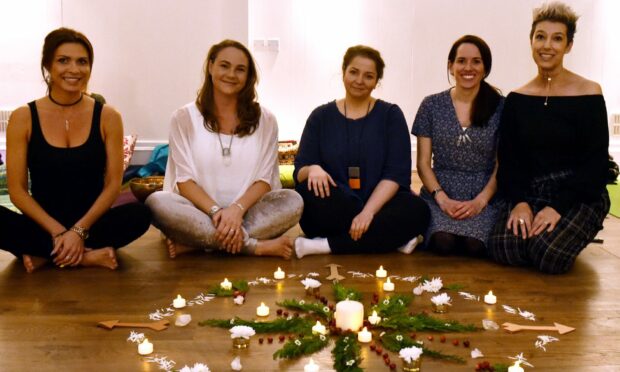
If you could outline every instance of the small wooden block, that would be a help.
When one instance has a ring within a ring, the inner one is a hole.
[[[326,267],[330,268],[330,275],[325,278],[328,280],[336,280],[340,281],[345,279],[345,277],[340,275],[338,271],[338,268],[342,266],[335,264],[332,263],[325,266]]]

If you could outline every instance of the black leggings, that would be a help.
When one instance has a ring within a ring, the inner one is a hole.
[[[436,232],[431,235],[428,245],[428,249],[442,255],[467,255],[477,257],[482,257],[486,256],[486,251],[485,244],[481,241],[475,238],[463,236],[445,232]]]
[[[85,242],[85,247],[95,249],[108,247],[119,248],[128,244],[143,235],[150,226],[151,217],[150,210],[142,204],[136,203],[131,203],[112,208],[102,215],[90,229],[89,237]],[[20,258],[24,255],[28,255],[49,258],[53,248],[51,235],[35,222],[26,216],[12,211],[4,207],[0,207],[0,249],[7,251]]]
[[[410,192],[400,191],[392,199],[388,201],[374,217],[369,228],[358,241],[351,240],[349,232],[353,218],[363,210],[362,201],[335,188],[331,188],[329,197],[322,198],[315,196],[313,192],[308,190],[306,181],[295,188],[302,195],[304,202],[304,209],[300,222],[301,227],[307,237],[327,237],[332,253],[337,254],[368,253],[381,253],[393,251],[426,230],[430,219],[430,210],[424,201]]]

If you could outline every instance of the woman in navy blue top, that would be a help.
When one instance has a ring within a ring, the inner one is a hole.
[[[383,75],[384,63],[378,51],[366,46],[356,46],[348,49],[343,60],[343,81],[346,92],[345,98],[333,101],[315,109],[308,119],[300,143],[299,151],[295,161],[294,178],[297,184],[296,189],[303,197],[305,205],[300,225],[308,238],[298,238],[295,243],[296,254],[300,258],[308,254],[389,252],[406,244],[423,232],[428,225],[429,211],[425,203],[412,193],[410,188],[411,170],[411,154],[410,139],[404,115],[398,106],[372,97],[372,92]]]

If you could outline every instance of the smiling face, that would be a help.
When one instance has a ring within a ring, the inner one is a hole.
[[[483,60],[480,51],[477,46],[471,43],[462,43],[457,49],[456,55],[453,62],[449,63],[449,67],[450,73],[455,79],[457,87],[465,89],[479,88],[480,83],[484,79],[486,72]]]
[[[562,67],[564,55],[570,52],[573,44],[568,42],[567,32],[567,28],[565,24],[560,22],[542,21],[537,24],[533,33],[531,44],[533,59],[540,69],[550,71]]]
[[[79,43],[63,43],[56,50],[49,69],[49,73],[52,91],[64,91],[68,93],[82,92],[86,89],[90,76],[91,70],[89,58],[86,48]]]
[[[353,58],[344,71],[343,81],[347,95],[348,96],[355,99],[364,99],[368,98],[378,83],[377,71],[375,63],[372,59],[360,56],[358,56]]]
[[[208,71],[212,81],[214,94],[221,94],[229,96],[236,96],[245,86],[248,79],[248,66],[249,62],[244,52],[234,47],[228,47],[221,50],[217,55],[214,60],[209,62]]]

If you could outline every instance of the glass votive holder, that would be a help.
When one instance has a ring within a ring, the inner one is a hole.
[[[419,358],[408,363],[406,360],[403,360],[403,371],[408,372],[417,372],[421,371],[421,358]]]
[[[249,339],[247,339],[243,337],[237,337],[232,339],[233,348],[238,349],[244,349],[248,348],[249,344]]]
[[[437,305],[438,304],[433,304],[433,311],[436,313],[441,313],[439,314],[447,313],[448,311],[448,305],[443,304]]]
[[[313,297],[314,296],[319,296],[320,294],[320,287],[317,287],[313,288],[307,288],[306,291],[306,295],[309,296]]]

